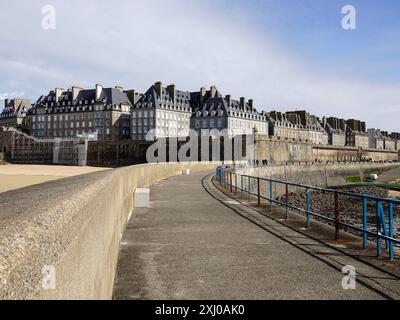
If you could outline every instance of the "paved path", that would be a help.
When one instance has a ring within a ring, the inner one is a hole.
[[[400,179],[400,167],[393,169],[385,172],[379,175],[378,183],[392,183]]]
[[[342,287],[343,275],[334,265],[310,254],[307,250],[312,250],[322,256],[333,257],[339,253],[326,249],[324,245],[281,225],[277,225],[272,219],[265,218],[263,229],[231,207],[234,203],[212,186],[205,173],[170,178],[151,187],[151,208],[136,210],[123,237],[114,294],[114,299],[383,299],[385,295],[369,286],[358,283],[356,290],[345,291]],[[301,241],[307,251],[294,244]],[[354,262],[348,257],[350,263]]]

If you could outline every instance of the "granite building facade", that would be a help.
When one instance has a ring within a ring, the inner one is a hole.
[[[369,148],[369,138],[366,129],[366,123],[359,120],[351,119],[350,119],[346,121],[347,126],[346,129],[346,146],[362,148]]]
[[[334,146],[345,146],[346,144],[346,133],[347,127],[346,120],[333,117],[327,117],[329,118],[324,117],[322,120],[321,124],[327,133],[328,135],[328,144]]]
[[[71,90],[56,89],[51,91],[46,95],[40,97],[27,114],[27,125],[32,136],[39,138],[68,138],[91,134],[96,135],[98,140],[121,140],[130,138],[130,112],[132,105],[127,95],[121,87],[109,88],[104,88],[100,85],[96,85],[95,89],[85,89],[74,86]]]
[[[134,105],[131,111],[131,139],[136,140],[146,140],[146,136],[151,132],[150,138],[154,139],[170,137],[185,137],[189,136],[190,123],[190,119],[192,112],[190,105],[190,93],[188,92],[177,90],[175,85],[164,87],[161,82],[157,82],[148,89],[146,93],[142,95]]]
[[[208,92],[204,87],[198,92],[191,93],[192,101],[192,114],[190,127],[200,135],[209,135],[210,133],[217,134],[223,132],[231,136],[251,134],[256,130],[259,134],[268,135],[268,123],[266,117],[258,112],[254,105],[254,101],[251,99],[247,101],[243,96],[240,100],[234,100],[230,95],[222,96],[218,91],[213,85]]]
[[[0,126],[8,127],[12,127],[21,130],[26,130],[26,116],[28,112],[31,108],[31,101],[28,99],[22,99],[17,98],[13,99],[4,99],[4,107],[0,115]]]

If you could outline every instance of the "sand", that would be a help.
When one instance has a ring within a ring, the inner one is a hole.
[[[43,165],[4,165],[0,167],[0,193],[42,183],[49,181],[56,180],[68,177],[76,176],[104,170],[111,170],[107,168],[85,167],[57,166]]]

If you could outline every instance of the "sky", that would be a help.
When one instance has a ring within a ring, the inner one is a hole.
[[[161,81],[166,85],[174,83],[181,90],[193,91],[205,86],[216,85],[223,95],[230,94],[237,99],[241,97],[252,98],[260,111],[305,109],[318,116],[336,116],[342,118],[354,118],[366,121],[368,127],[380,128],[387,131],[400,131],[400,2],[396,0],[241,0],[111,0],[1,0],[0,7],[0,98],[25,97],[34,101],[56,87],[70,88],[73,84],[93,89],[96,83],[106,86],[120,85],[125,88],[145,92],[155,81]],[[342,8],[347,4],[356,8],[356,30],[342,29]],[[53,5],[56,13],[56,29],[48,30],[42,29],[42,8],[46,5]]]

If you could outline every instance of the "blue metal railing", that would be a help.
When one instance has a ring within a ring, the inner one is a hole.
[[[222,167],[218,167],[216,173],[216,178],[223,187],[233,193],[240,191],[240,197],[243,199],[246,193],[250,202],[252,197],[257,198],[258,206],[261,206],[262,200],[268,201],[270,210],[272,210],[274,203],[285,208],[286,219],[290,209],[306,214],[306,227],[310,227],[312,218],[332,223],[335,225],[335,237],[338,241],[340,228],[347,228],[362,234],[363,248],[366,249],[368,245],[368,237],[376,238],[377,246],[377,255],[382,256],[382,247],[381,242],[385,241],[386,247],[389,251],[390,260],[394,260],[394,245],[400,245],[400,239],[394,238],[394,222],[393,218],[395,205],[400,205],[400,201],[395,199],[385,198],[364,194],[360,194],[335,190],[277,180],[238,174],[226,169]],[[351,197],[355,201],[357,200],[362,201],[362,228],[356,225],[340,221],[339,196]],[[312,195],[311,191],[318,191],[328,193],[334,195],[335,209],[335,217],[330,217],[325,214],[318,213],[312,211],[311,206]],[[289,187],[295,187],[305,191],[305,209],[288,203]],[[376,205],[376,230],[371,230],[368,226],[368,201],[373,201]],[[285,202],[275,199],[274,200],[273,191],[278,184],[284,186],[286,195]],[[262,183],[267,183],[266,187],[269,191],[268,197],[261,194]],[[388,215],[387,220],[385,216],[384,203],[388,209]],[[256,190],[252,190],[253,185],[257,185]],[[237,184],[240,180],[240,185]]]

